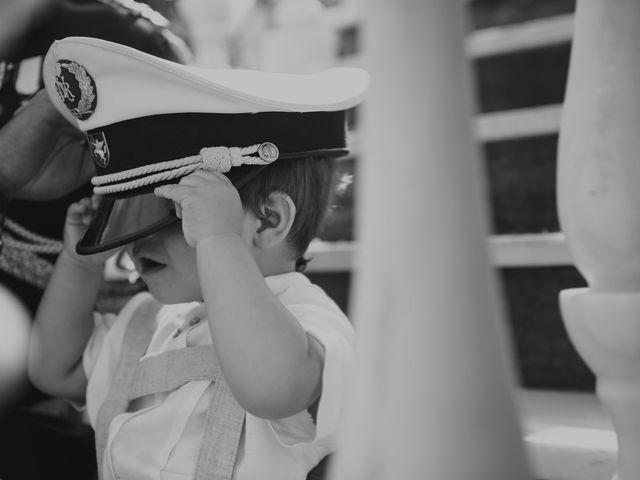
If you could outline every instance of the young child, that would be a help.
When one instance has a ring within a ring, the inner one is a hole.
[[[246,71],[195,69],[168,62],[116,44],[78,36],[54,43],[45,59],[44,72],[46,89],[61,113],[87,135],[99,173],[93,180],[100,202],[85,200],[70,207],[65,228],[65,245],[36,316],[29,365],[30,378],[42,391],[86,403],[88,418],[95,429],[100,478],[105,479],[303,479],[322,458],[334,450],[342,396],[353,355],[353,331],[347,319],[323,291],[298,272],[304,265],[304,252],[317,230],[326,206],[331,174],[330,158],[346,153],[344,111],[360,102],[369,77],[358,69],[337,69],[314,75],[285,75]],[[105,261],[120,245],[125,247],[150,292],[135,296],[118,315],[93,313]]]

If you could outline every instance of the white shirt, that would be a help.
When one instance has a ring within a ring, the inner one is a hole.
[[[233,476],[233,480],[303,480],[311,469],[326,455],[335,451],[335,439],[340,420],[344,387],[348,381],[354,355],[354,332],[347,318],[325,292],[299,273],[288,273],[265,278],[272,292],[294,316],[305,330],[323,345],[325,356],[322,381],[323,388],[315,423],[306,410],[291,417],[275,420],[266,420],[247,413]],[[171,392],[143,398],[129,412],[116,416],[111,423],[104,459],[104,479],[154,479],[181,480],[193,478],[203,432],[204,416],[209,404],[209,381],[192,381]],[[132,315],[148,293],[133,298],[118,314],[95,315],[96,327],[84,353],[83,362],[88,381],[86,405],[89,421],[95,427],[97,413],[105,399],[118,362],[123,336]],[[203,303],[188,303],[163,306],[156,318],[157,325],[145,357],[173,349],[212,343]]]

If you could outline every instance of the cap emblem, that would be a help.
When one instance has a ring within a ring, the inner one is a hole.
[[[58,95],[73,115],[80,120],[86,120],[94,113],[97,101],[97,95],[95,83],[93,79],[82,65],[72,61],[66,60],[59,60],[56,65],[55,84]]]
[[[94,159],[94,162],[100,167],[104,168],[108,165],[110,158],[110,154],[106,138],[103,132],[99,132],[91,134],[87,136],[89,143],[90,149]]]
[[[279,155],[279,151],[276,145],[270,142],[266,142],[259,145],[258,154],[262,160],[268,162],[272,162],[278,159]]]

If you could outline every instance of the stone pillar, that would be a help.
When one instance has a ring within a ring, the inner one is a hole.
[[[362,244],[356,263],[353,318],[357,333],[359,362],[345,414],[345,427],[331,477],[335,480],[416,479],[462,480],[528,479],[528,475],[512,393],[512,366],[495,279],[488,260],[485,240],[487,233],[486,193],[480,171],[481,161],[472,129],[473,105],[467,61],[464,52],[465,27],[462,2],[447,0],[371,0],[365,4],[365,66],[372,73],[372,86],[364,107],[365,150],[357,167],[357,235]]]
[[[619,480],[635,480],[640,478],[640,345],[640,53],[640,2],[636,0],[578,0],[569,76],[562,118],[558,162],[558,205],[560,220],[576,265],[587,281],[589,288],[562,291],[560,297],[563,317],[569,334],[577,349],[597,377],[597,392],[605,408],[612,418],[619,440],[618,475]]]

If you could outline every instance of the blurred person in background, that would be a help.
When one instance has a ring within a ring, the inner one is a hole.
[[[146,4],[128,0],[92,0],[6,1],[0,3],[1,26],[9,28],[0,38],[0,210],[1,226],[0,282],[20,300],[32,316],[36,310],[61,245],[62,232],[67,206],[90,193],[89,177],[94,173],[92,160],[84,138],[59,114],[41,89],[42,85],[40,76],[41,58],[54,40],[70,36],[90,36],[125,44],[157,56],[183,63],[191,61],[190,49],[182,37],[187,37],[185,24],[179,20],[173,0],[151,0],[147,2],[160,9],[169,19]],[[82,419],[82,414],[66,403],[47,397],[29,384],[25,376],[17,393],[13,393],[11,407],[0,416],[0,477],[4,480],[54,478],[89,479],[95,475],[95,458],[92,432]]]

